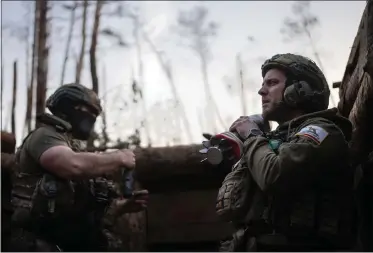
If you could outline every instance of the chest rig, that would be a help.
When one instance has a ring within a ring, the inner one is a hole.
[[[341,193],[335,187],[341,179],[341,177],[332,179],[325,175],[325,178],[320,178],[317,182],[310,185],[303,191],[298,193],[290,193],[290,196],[281,196],[271,195],[267,196],[267,205],[264,212],[264,218],[275,233],[285,234],[291,238],[305,238],[324,241],[328,241],[328,244],[332,247],[337,247],[348,248],[353,240],[352,229],[350,220],[351,212],[351,205],[345,204],[351,201],[347,190],[345,194],[341,197]],[[281,144],[289,142],[290,138],[302,128],[302,123],[292,128],[284,129],[279,129],[268,134],[269,141],[269,145],[274,152],[278,155]],[[346,181],[346,189],[349,187]],[[342,167],[339,169],[347,169]]]
[[[81,209],[85,203],[77,202],[77,198],[83,199],[83,202],[91,197],[89,193],[89,184],[88,180],[82,181],[73,181],[60,178],[50,173],[43,168],[29,155],[29,150],[33,148],[26,145],[27,141],[37,129],[29,133],[16,153],[16,168],[13,177],[12,203],[15,209],[22,212],[22,215],[15,215],[16,220],[21,217],[28,220],[53,219],[63,216],[68,216],[73,215]],[[71,138],[68,134],[71,128],[70,124],[53,115],[45,114],[37,119],[45,125],[41,127],[51,127],[57,132],[65,137],[67,145],[75,152],[81,151],[81,147],[79,142]]]

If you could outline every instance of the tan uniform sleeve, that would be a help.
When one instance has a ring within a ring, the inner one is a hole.
[[[336,125],[328,121],[318,121],[311,124],[304,124],[303,128],[310,125],[320,127],[327,132],[327,136],[322,142],[318,142],[306,135],[295,135],[287,142],[282,144],[279,148],[277,155],[269,146],[269,140],[263,137],[252,137],[245,141],[245,153],[244,157],[246,162],[255,181],[262,191],[281,191],[286,192],[298,189],[322,175],[323,171],[334,167],[345,158],[348,157],[348,147],[343,134]]]
[[[30,136],[30,137],[25,148],[27,149],[27,151],[32,157],[35,161],[39,161],[41,155],[47,150],[55,146],[68,146],[67,141],[64,135],[58,132],[51,128],[47,127],[42,127],[38,129]]]

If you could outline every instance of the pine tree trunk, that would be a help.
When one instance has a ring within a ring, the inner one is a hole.
[[[106,95],[107,90],[106,81],[106,69],[105,65],[103,65],[102,78],[102,86],[103,90],[102,92],[105,96],[105,97],[103,101],[103,111],[101,115],[102,115],[102,132],[103,142],[103,146],[105,146],[108,144],[109,140],[109,138],[107,132],[107,120],[106,116],[107,106],[106,100],[107,102]]]
[[[37,25],[38,23],[36,19],[37,19],[37,8],[38,4],[35,2],[34,18],[30,20],[30,28],[31,26],[32,24],[33,28],[33,38],[32,47],[31,52],[32,50],[31,63],[31,68],[29,68],[29,48],[28,39],[26,42],[26,53],[27,57],[26,70],[26,75],[27,95],[27,103],[25,117],[25,122],[23,132],[23,136],[26,136],[31,130],[31,122],[33,103],[34,80],[35,66],[35,55],[36,47],[35,47],[37,40]]]
[[[75,23],[75,15],[78,4],[79,3],[75,2],[73,7],[71,11],[70,22],[67,40],[66,43],[64,61],[63,59],[62,71],[61,75],[60,86],[62,86],[64,82],[66,67],[69,56],[70,49],[72,36],[73,30]]]
[[[96,52],[97,43],[98,37],[98,33],[100,22],[101,10],[103,5],[103,1],[97,1],[96,3],[96,7],[93,26],[91,42],[90,51],[90,67],[92,82],[92,89],[98,96],[99,92],[99,85],[97,73]],[[94,137],[92,134],[87,143],[87,147],[93,147],[94,145]]]
[[[34,23],[33,40],[32,56],[31,63],[31,74],[30,83],[28,89],[28,101],[26,112],[27,131],[30,132],[32,128],[32,116],[34,104],[35,92],[34,83],[35,85],[35,75],[37,74],[37,70],[36,68],[38,60],[38,53],[39,27],[40,5],[40,1],[35,1]]]
[[[84,63],[85,46],[86,40],[86,26],[87,14],[88,4],[88,0],[84,0],[83,9],[82,31],[81,34],[82,42],[79,56],[77,64],[76,69],[75,83],[80,83],[81,73],[83,69]]]
[[[16,136],[16,120],[15,109],[16,105],[17,89],[17,62],[16,60],[13,64],[13,93],[12,100],[11,117],[11,130],[13,135]]]
[[[46,88],[47,88],[48,56],[49,50],[47,46],[48,32],[48,21],[47,17],[48,11],[48,0],[39,0],[40,4],[39,28],[38,41],[38,53],[37,76],[37,85],[36,108],[36,115],[39,115],[45,112]],[[40,123],[36,122],[36,127],[38,127]]]

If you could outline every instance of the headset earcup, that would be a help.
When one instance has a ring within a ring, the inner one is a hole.
[[[296,107],[300,101],[300,99],[297,88],[295,87],[296,83],[292,84],[285,89],[283,97],[286,104],[291,107]]]
[[[305,81],[295,81],[289,86],[285,89],[284,94],[284,99],[285,103],[292,107],[296,107],[308,102],[311,102],[314,97],[316,94],[312,89],[309,84]]]

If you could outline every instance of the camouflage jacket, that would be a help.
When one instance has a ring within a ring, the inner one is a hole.
[[[283,124],[265,137],[260,136],[248,138],[244,144],[244,154],[236,167],[249,172],[246,179],[250,182],[246,200],[250,203],[246,206],[245,216],[240,220],[232,220],[238,228],[245,224],[250,228],[250,224],[265,224],[269,229],[262,233],[279,233],[290,236],[293,227],[297,234],[304,232],[304,237],[314,234],[327,240],[331,244],[339,245],[343,244],[350,245],[354,237],[352,233],[353,224],[352,215],[353,182],[354,172],[349,165],[349,155],[348,142],[351,137],[352,126],[348,120],[337,115],[336,110],[332,109],[299,117]],[[254,233],[260,233],[260,229],[256,228]],[[231,245],[231,250],[236,247]]]

